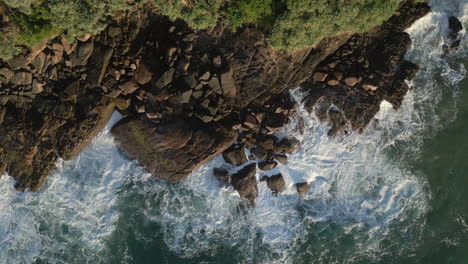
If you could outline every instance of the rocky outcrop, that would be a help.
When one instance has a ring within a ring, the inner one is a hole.
[[[443,50],[445,55],[449,55],[452,53],[457,51],[461,43],[461,34],[460,34],[463,29],[463,24],[456,17],[452,16],[448,18],[448,33],[445,40],[445,44],[442,47]]]
[[[215,125],[203,125],[197,120],[174,120],[169,123],[157,125],[153,123],[137,119],[123,119],[113,127],[112,132],[115,137],[119,147],[127,156],[138,161],[139,164],[156,177],[174,182],[178,181],[188,175],[194,170],[213,158],[220,154],[234,143],[238,135]]]
[[[303,85],[304,90],[309,91],[306,101],[306,105],[309,111],[314,113],[324,122],[328,122],[330,126],[329,135],[335,135],[341,132],[347,133],[353,130],[362,132],[378,111],[381,101],[386,100],[393,104],[394,108],[398,108],[409,88],[404,81],[413,78],[418,69],[416,65],[404,60],[403,56],[411,46],[411,40],[408,34],[402,31],[417,19],[428,13],[430,9],[425,3],[414,4],[409,1],[400,7],[397,13],[381,26],[362,34],[355,34],[339,49],[319,64],[315,73],[311,79]]]

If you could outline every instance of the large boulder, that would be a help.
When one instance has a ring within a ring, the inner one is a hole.
[[[231,176],[231,183],[234,189],[238,192],[241,197],[246,199],[250,201],[251,205],[255,205],[255,200],[258,195],[258,189],[256,175],[256,164],[254,163],[247,166],[241,170],[237,173]]]
[[[226,162],[235,166],[239,166],[245,164],[248,160],[245,153],[245,147],[243,146],[233,146],[227,150],[223,153],[223,157]]]
[[[215,124],[205,125],[200,125],[195,119],[190,122],[182,120],[174,120],[169,123],[162,125],[156,125],[152,123],[138,119],[132,118],[127,118],[120,121],[113,127],[112,132],[118,145],[119,149],[129,157],[137,160],[139,164],[156,177],[168,180],[171,182],[176,182],[188,176],[191,172],[223,152],[232,145],[237,138],[237,134],[228,132]]]
[[[278,174],[270,177],[266,176],[263,177],[262,181],[266,181],[267,182],[267,186],[271,191],[272,189],[273,194],[278,194],[282,192],[283,192],[284,188],[285,188],[286,184],[282,175],[283,174]]]

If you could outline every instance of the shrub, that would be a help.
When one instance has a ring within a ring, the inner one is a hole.
[[[193,29],[204,29],[214,27],[221,16],[221,7],[225,4],[225,0],[155,0],[156,6],[161,12],[162,14],[167,15],[171,20],[181,19],[187,22]]]
[[[336,0],[332,1],[326,0],[304,0],[300,1],[290,0],[286,0],[288,11],[278,18],[274,25],[271,37],[271,42],[274,48],[289,50],[301,48],[314,45],[324,37],[337,35],[344,32],[362,32],[380,24],[391,16],[402,0]]]
[[[261,26],[273,26],[277,16],[283,12],[286,7],[281,0],[244,0],[240,1],[234,1],[227,5],[225,9],[226,14],[226,18],[231,26],[234,28],[242,26],[242,24],[251,23],[257,24]]]

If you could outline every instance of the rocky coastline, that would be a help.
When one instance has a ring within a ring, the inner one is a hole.
[[[363,131],[378,111],[382,100],[389,101],[397,110],[410,87],[405,81],[413,79],[419,67],[403,58],[411,46],[411,40],[404,30],[431,10],[427,4],[406,1],[392,17],[382,25],[364,33],[349,33],[323,40],[314,47],[292,52],[275,51],[269,47],[265,32],[260,28],[245,26],[234,32],[221,25],[209,30],[193,30],[181,21],[173,22],[163,16],[136,8],[112,23],[100,34],[83,36],[74,41],[58,37],[36,46],[8,61],[0,61],[0,176],[4,171],[17,180],[15,187],[19,190],[39,190],[59,158],[70,159],[77,155],[107,123],[113,111],[117,110],[125,117],[113,127],[112,132],[121,151],[158,178],[176,182],[186,177],[194,170],[219,155],[237,172],[231,175],[225,168],[217,168],[212,173],[223,184],[230,185],[251,204],[255,204],[259,184],[267,184],[274,194],[280,194],[286,186],[282,175],[262,176],[260,183],[256,177],[257,170],[268,172],[278,165],[287,163],[288,156],[300,150],[300,142],[294,138],[278,138],[275,134],[287,124],[297,105],[289,96],[289,89],[300,87],[306,95],[303,104],[330,127],[329,136]],[[456,49],[458,24],[452,20],[453,33],[448,38],[447,50]],[[297,183],[298,194],[307,193],[308,183]]]

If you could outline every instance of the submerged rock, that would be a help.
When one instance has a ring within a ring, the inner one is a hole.
[[[306,182],[302,182],[304,183],[297,183],[296,186],[297,191],[299,195],[303,196],[306,195],[309,189],[309,184]]]

